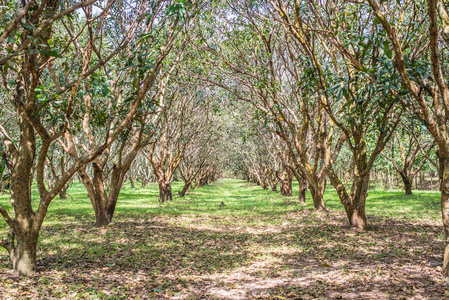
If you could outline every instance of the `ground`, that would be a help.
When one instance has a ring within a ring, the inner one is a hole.
[[[370,190],[367,208],[370,230],[361,234],[348,228],[344,212],[334,191],[329,187],[325,197],[329,212],[313,212],[309,194],[306,205],[299,205],[295,198],[286,198],[244,181],[234,180],[220,180],[212,185],[199,188],[182,199],[176,195],[174,201],[159,205],[157,201],[157,185],[132,189],[126,186],[121,194],[113,222],[108,228],[95,228],[93,212],[85,190],[79,183],[70,188],[68,200],[54,199],[42,230],[38,247],[38,273],[30,278],[20,278],[13,274],[5,251],[0,250],[0,299],[238,299],[449,299],[449,283],[441,274],[443,239],[439,207],[439,196],[437,192],[415,191],[413,196],[406,196],[400,191]],[[0,220],[0,233],[3,237],[6,232],[5,222]],[[181,184],[174,182],[173,191],[181,190]],[[0,203],[7,205],[7,195],[0,197]],[[227,206],[219,206],[222,200]]]

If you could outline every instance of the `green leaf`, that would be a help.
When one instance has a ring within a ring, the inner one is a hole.
[[[387,41],[384,41],[383,44],[384,53],[385,53],[388,59],[391,59],[393,56],[392,51],[390,49]]]
[[[61,49],[57,49],[53,50],[39,50],[39,54],[49,56],[60,58],[61,58],[63,57],[59,54],[60,50]]]

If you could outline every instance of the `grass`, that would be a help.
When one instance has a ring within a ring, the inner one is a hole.
[[[419,297],[440,299],[448,296],[446,280],[440,275],[443,241],[438,192],[414,191],[414,196],[405,196],[402,191],[370,190],[367,209],[371,230],[365,233],[354,232],[348,228],[343,209],[334,190],[329,186],[325,195],[325,204],[331,210],[327,213],[315,213],[308,193],[308,205],[298,205],[295,197],[287,198],[244,181],[226,179],[195,190],[182,199],[175,194],[175,201],[161,204],[157,203],[157,185],[133,189],[127,186],[122,190],[112,224],[107,228],[93,227],[94,214],[83,185],[75,184],[68,190],[69,200],[55,199],[51,205],[41,233],[38,249],[38,274],[30,278],[18,278],[13,274],[5,252],[0,249],[0,298],[65,299],[253,299],[259,298],[276,299],[348,298],[389,299]],[[6,224],[0,220],[0,234],[6,234]],[[8,206],[8,196],[2,195],[0,203]],[[182,184],[174,182],[173,191],[181,190]],[[227,206],[220,207],[222,200]]]

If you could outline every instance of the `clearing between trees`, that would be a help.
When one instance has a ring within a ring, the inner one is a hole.
[[[120,195],[114,220],[106,229],[93,227],[94,213],[82,183],[74,183],[67,192],[69,196],[66,200],[55,199],[42,229],[38,249],[37,273],[29,278],[14,275],[6,250],[0,251],[0,299],[53,299],[313,299],[317,298],[356,299],[440,299],[449,297],[448,282],[441,274],[441,255],[444,237],[440,223],[439,193],[432,191],[416,191],[410,196],[405,196],[402,191],[370,190],[367,208],[370,229],[366,232],[358,232],[349,228],[343,208],[335,191],[329,188],[324,197],[325,204],[329,211],[315,211],[309,193],[306,206],[297,202],[298,183],[294,181],[292,197],[284,197],[243,180],[221,179],[214,183],[194,190],[182,198],[175,194],[173,201],[157,203],[158,189],[156,184],[143,188],[124,187]],[[7,225],[0,222],[0,235],[7,234]],[[182,190],[182,184],[174,181],[173,191]],[[9,196],[0,196],[0,203],[8,204]]]

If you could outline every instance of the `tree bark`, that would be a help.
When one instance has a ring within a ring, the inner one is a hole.
[[[292,185],[290,181],[286,180],[281,182],[280,186],[281,194],[286,197],[291,197],[292,195]]]
[[[59,193],[60,200],[61,199],[67,199],[67,190],[69,186],[70,185],[68,185],[64,186]]]
[[[350,194],[348,194],[346,188],[338,177],[335,173],[332,167],[328,171],[328,177],[336,190],[341,202],[345,209],[350,226],[358,229],[363,231],[367,229],[367,222],[365,212],[365,205],[367,196],[369,180],[369,175],[365,175],[364,177],[354,176],[353,184],[351,190]]]
[[[100,227],[107,226],[112,220],[115,210],[120,190],[124,181],[124,178],[130,166],[127,165],[121,168],[114,166],[111,175],[109,196],[104,186],[103,169],[99,164],[95,163],[94,162],[93,167],[94,172],[92,182],[87,174],[85,168],[81,168],[79,172],[82,181],[86,188],[93,207],[95,212],[95,226]]]
[[[401,177],[404,184],[405,192],[406,195],[412,195],[412,181],[413,179],[408,176],[407,175],[405,172],[400,172],[402,173],[399,173]]]
[[[184,197],[186,193],[187,192],[189,191],[189,187],[191,184],[192,183],[189,182],[185,183],[181,191],[179,192],[179,196]]]
[[[30,229],[21,236],[16,236],[17,245],[9,251],[9,255],[13,265],[13,269],[16,274],[28,276],[33,275],[36,271],[36,254],[38,238],[39,234],[34,229]]]
[[[108,213],[107,209],[103,206],[100,206],[95,210],[96,220],[95,226],[98,227],[103,227],[109,225],[112,219],[112,216],[109,216]]]
[[[279,181],[280,185],[280,189],[281,195],[288,197],[292,197],[292,187],[293,175],[290,169],[284,168],[285,169],[281,172],[277,172],[276,175]]]
[[[443,267],[442,272],[445,276],[449,276],[449,159],[442,158],[440,157],[440,179],[441,201],[441,206],[443,226],[445,235],[445,246],[443,258]]]
[[[164,202],[168,201],[173,200],[171,185],[164,182],[159,182],[159,196],[158,201],[160,202]]]
[[[311,193],[314,206],[315,210],[319,211],[321,210],[325,210],[324,198],[324,194],[326,185],[326,181],[325,180],[323,184],[317,184],[316,186],[310,185],[309,186],[310,191]]]
[[[361,230],[367,230],[367,222],[366,218],[365,209],[366,200],[368,192],[369,176],[362,178],[355,178],[353,184],[355,188],[351,190],[350,204],[345,207],[349,222],[351,226],[357,228]]]
[[[277,181],[275,182],[273,182],[271,186],[271,188],[272,192],[276,192],[277,191],[277,187],[278,183]]]
[[[307,183],[306,179],[301,178],[301,180],[299,182],[299,188],[298,199],[300,203],[306,203],[306,197]]]

